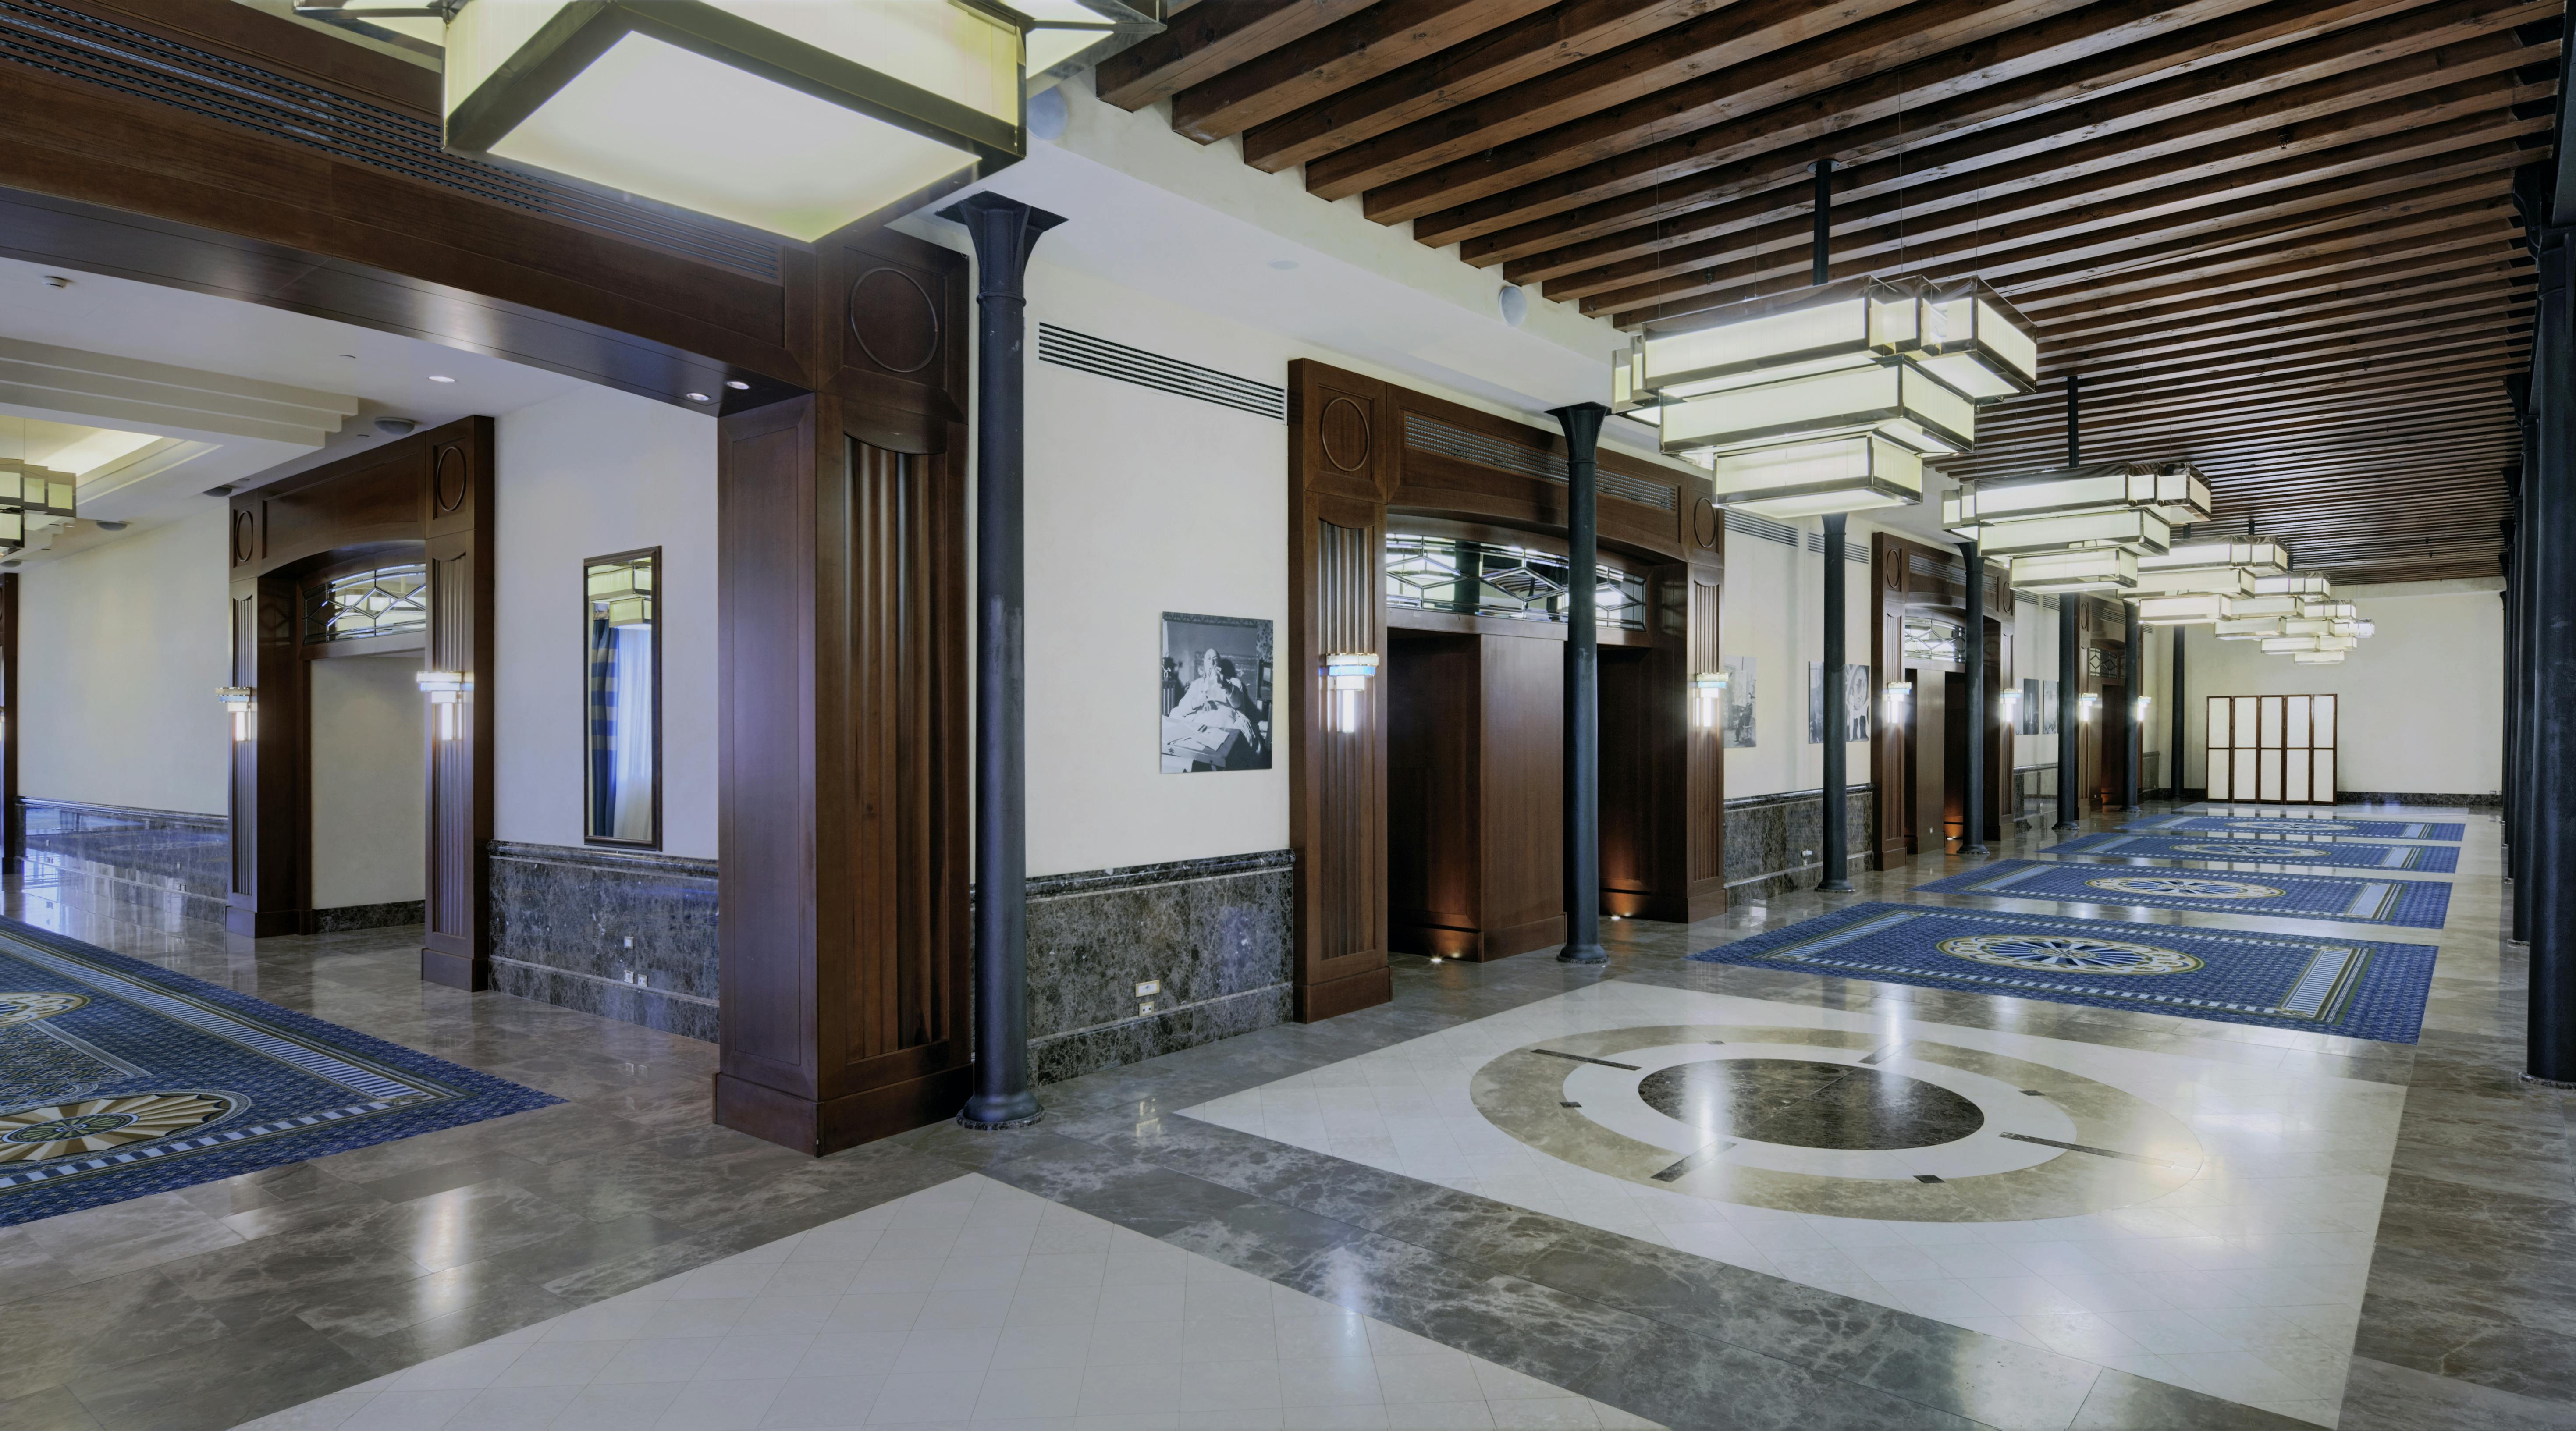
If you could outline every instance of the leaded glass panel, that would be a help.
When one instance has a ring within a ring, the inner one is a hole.
[[[1957,623],[1919,618],[1909,618],[1903,621],[1901,642],[1904,659],[1909,663],[1939,662],[1954,665],[1960,664],[1964,628]]]
[[[425,632],[428,625],[426,563],[412,563],[347,574],[307,588],[304,639],[308,644]]]
[[[1506,544],[1427,535],[1395,533],[1386,538],[1386,597],[1391,607],[1520,620],[1566,622],[1569,560],[1563,555]],[[1646,625],[1646,584],[1643,578],[1604,561],[1599,568],[1600,625],[1642,630]]]

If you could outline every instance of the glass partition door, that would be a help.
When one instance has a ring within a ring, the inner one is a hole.
[[[660,675],[658,581],[660,548],[590,558],[584,564],[586,691],[586,838],[589,843],[660,848]]]

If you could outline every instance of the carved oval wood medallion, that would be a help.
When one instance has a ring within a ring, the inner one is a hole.
[[[1335,468],[1348,472],[1362,471],[1370,456],[1371,434],[1367,412],[1350,397],[1336,397],[1325,407],[1318,424],[1319,442],[1325,457]]]
[[[1723,519],[1716,505],[1707,497],[1695,498],[1692,514],[1692,527],[1694,539],[1702,549],[1717,550],[1723,529]]]
[[[461,447],[451,445],[435,449],[433,495],[438,513],[444,514],[456,512],[469,495],[470,481],[469,467]]]
[[[247,509],[236,509],[233,514],[232,535],[233,558],[236,564],[245,563],[252,559],[256,551],[255,515]]]
[[[847,300],[847,318],[853,340],[869,360],[888,372],[902,374],[916,373],[929,365],[938,354],[941,334],[938,306],[916,277],[900,269],[882,266],[864,272],[853,282]]]

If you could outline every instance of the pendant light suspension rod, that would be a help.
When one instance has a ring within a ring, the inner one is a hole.
[[[2065,382],[2066,440],[2067,454],[2066,465],[2071,468],[2081,465],[2079,418],[2079,374],[2068,373]]]
[[[1833,159],[1825,158],[1813,162],[1813,234],[1811,252],[1811,283],[1820,286],[1830,281],[1830,208],[1832,192],[1831,176],[1836,167]]]

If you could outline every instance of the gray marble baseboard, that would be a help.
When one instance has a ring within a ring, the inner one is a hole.
[[[1109,1068],[1284,1022],[1290,1013],[1292,855],[1282,850],[1041,877],[1029,881],[1029,1021],[1033,1070],[1042,1083]],[[1154,1014],[1140,1016],[1136,984],[1158,980]]]
[[[80,874],[213,901],[218,920],[229,888],[229,822],[225,816],[26,797],[17,801],[29,862],[48,862]]]
[[[1821,788],[1746,797],[1727,801],[1724,808],[1726,887],[1731,900],[1760,899],[1810,886],[1821,869],[1821,859],[1811,852],[1821,847],[1823,799]],[[1847,850],[1854,861],[1866,861],[1875,808],[1875,792],[1871,786],[1847,787]]]
[[[419,924],[425,921],[425,901],[411,900],[315,909],[315,933],[331,933]]]
[[[494,841],[489,845],[491,876],[490,942],[496,986],[513,994],[713,1041],[718,991],[717,862],[648,852]]]
[[[2465,794],[2405,792],[2368,792],[2344,790],[2337,792],[2337,804],[2389,804],[2393,805],[2471,808],[2501,808],[2503,799],[2501,793]]]

